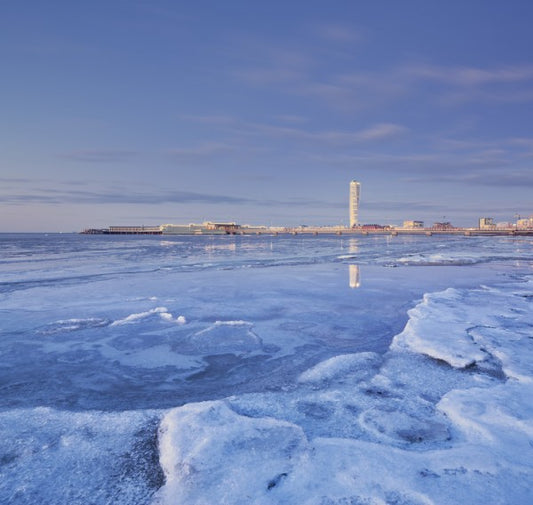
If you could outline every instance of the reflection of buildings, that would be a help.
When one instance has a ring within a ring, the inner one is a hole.
[[[360,195],[360,183],[354,180],[353,179],[350,183],[349,211],[350,219],[350,229],[359,224],[358,223],[358,211]]]
[[[360,287],[360,272],[359,265],[349,265],[349,286],[354,289]]]

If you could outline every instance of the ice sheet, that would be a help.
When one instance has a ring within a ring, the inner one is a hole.
[[[533,473],[533,358],[530,344],[533,338],[531,282],[490,288],[447,290],[426,295],[409,314],[409,321],[383,358],[373,353],[334,356],[301,373],[296,385],[288,391],[235,396],[227,400],[187,405],[168,412],[160,427],[160,458],[167,481],[154,503],[162,504],[241,503],[260,504],[294,503],[305,504],[384,503],[407,504],[530,504],[532,495],[530,484]]]
[[[91,503],[112,503],[116,505],[130,505],[134,503],[147,503],[163,482],[163,475],[157,464],[156,427],[161,413],[146,411],[113,413],[97,412],[70,412],[41,407],[33,409],[18,409],[0,413],[0,503],[32,505],[57,504],[81,505]]]
[[[427,237],[169,237],[11,236],[0,260],[0,500],[11,505],[70,504],[226,503],[409,504],[430,503],[529,504],[531,475],[531,309],[533,242],[529,238]],[[183,461],[189,473],[173,474]],[[165,488],[159,457],[169,480]],[[165,428],[156,446],[157,427]]]

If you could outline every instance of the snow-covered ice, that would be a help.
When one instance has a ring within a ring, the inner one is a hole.
[[[282,503],[320,504],[327,503],[485,504],[490,503],[526,504],[532,500],[531,481],[533,474],[533,348],[533,314],[530,297],[513,294],[511,286],[501,289],[448,290],[427,296],[410,313],[410,319],[382,359],[373,353],[334,356],[302,373],[292,391],[231,397],[225,400],[184,405],[168,413],[161,422],[159,439],[162,467],[167,478],[155,504],[243,503],[271,504]],[[464,344],[472,328],[491,328],[490,336]],[[465,371],[465,366],[490,360],[490,366]]]

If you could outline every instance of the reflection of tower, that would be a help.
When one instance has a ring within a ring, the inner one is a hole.
[[[358,240],[354,238],[350,238],[348,244],[348,249],[350,254],[354,254],[358,252],[359,250],[359,242]]]
[[[359,265],[349,265],[349,284],[350,288],[359,288],[360,286],[360,274]]]
[[[360,182],[353,180],[350,183],[349,211],[350,217],[350,229],[358,224],[358,212],[360,193]]]

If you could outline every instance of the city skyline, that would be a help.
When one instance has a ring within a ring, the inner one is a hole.
[[[211,220],[270,225],[349,225],[346,186],[354,178],[365,187],[358,214],[359,223],[401,224],[404,220],[449,221],[458,226],[476,226],[480,217],[491,216],[496,223],[532,214],[533,161],[533,35],[529,27],[533,5],[525,1],[375,2],[299,2],[258,4],[236,0],[229,5],[210,1],[181,6],[169,0],[154,2],[30,2],[5,4],[0,23],[0,48],[4,74],[0,82],[3,116],[0,126],[0,231],[73,231],[116,224],[122,225],[201,222]]]

